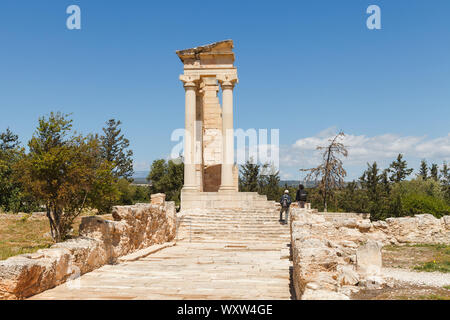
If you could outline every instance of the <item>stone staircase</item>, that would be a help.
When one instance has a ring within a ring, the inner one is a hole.
[[[275,203],[265,200],[258,207],[251,209],[246,208],[224,209],[211,209],[193,210],[189,212],[184,212],[178,217],[179,221],[177,236],[177,240],[200,241],[216,241],[266,242],[283,245],[290,242],[289,228],[288,225],[282,225],[279,221],[279,208]]]

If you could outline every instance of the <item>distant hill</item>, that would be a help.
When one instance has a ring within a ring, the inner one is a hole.
[[[150,184],[147,180],[146,178],[135,178],[134,176],[133,180],[134,178],[133,184],[143,184],[150,185]]]
[[[308,182],[296,180],[281,180],[279,184],[279,186],[283,187],[287,184],[290,187],[298,187],[299,184],[303,184],[306,188],[312,188],[316,187],[316,183],[314,182]]]
[[[316,186],[317,185],[313,182],[302,182],[298,180],[281,180],[279,184],[283,188],[286,184],[291,187],[293,186],[297,188],[299,184],[302,183],[304,184],[306,188],[312,188]],[[149,173],[149,171],[136,171],[133,176],[134,181],[132,182],[135,184],[148,184],[150,183],[146,179]]]
[[[131,177],[134,179],[133,184],[145,184],[149,185],[149,183],[146,179],[149,173],[149,171],[135,171],[133,176]]]
[[[149,172],[150,171],[135,171],[133,175],[133,178],[146,178],[148,176]]]

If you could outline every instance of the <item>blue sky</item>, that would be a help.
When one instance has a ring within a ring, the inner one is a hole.
[[[178,77],[183,67],[174,51],[225,39],[233,39],[240,82],[235,89],[235,128],[253,128],[280,129],[281,170],[283,178],[299,178],[298,168],[313,165],[317,156],[313,151],[315,144],[324,142],[335,130],[343,130],[348,136],[350,156],[344,163],[351,179],[359,176],[366,162],[376,160],[384,167],[401,151],[414,168],[422,158],[439,163],[450,159],[450,13],[450,2],[446,0],[421,1],[415,0],[378,1],[351,0],[341,1],[173,1],[43,0],[37,1],[1,0],[0,8],[0,132],[9,127],[25,142],[31,137],[39,117],[53,111],[72,112],[76,129],[84,133],[100,131],[105,121],[111,118],[122,119],[124,133],[131,141],[135,156],[136,170],[146,170],[154,159],[167,157],[175,143],[170,141],[172,130],[184,127],[184,91]],[[82,30],[66,29],[66,8],[72,4],[80,5],[82,17]],[[366,26],[366,8],[373,3],[381,7],[382,30],[369,30]]]

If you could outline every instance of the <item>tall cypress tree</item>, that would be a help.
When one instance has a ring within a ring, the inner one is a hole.
[[[380,197],[379,186],[379,185],[382,180],[382,176],[379,173],[378,165],[375,161],[371,166],[368,162],[368,168],[363,174],[360,179],[360,182],[363,188],[364,188],[368,191],[368,195],[371,201],[378,201]]]
[[[433,163],[430,168],[430,178],[431,178],[436,181],[439,181],[439,168],[437,164]]]
[[[424,179],[422,180],[427,180],[429,178],[428,175],[428,167],[427,163],[425,159],[424,158],[421,162],[419,170],[419,173],[417,175],[418,177]]]
[[[445,194],[445,197],[448,203],[450,204],[450,169],[447,163],[445,161],[441,170],[441,185]]]
[[[132,158],[133,154],[132,150],[128,149],[130,144],[128,138],[127,140],[121,132],[120,124],[122,124],[120,120],[111,119],[106,122],[107,127],[103,128],[104,135],[100,136],[101,145],[102,158],[114,163],[113,174],[118,178],[124,178],[132,182],[133,168],[133,162]]]
[[[251,159],[246,161],[246,162],[240,169],[239,185],[240,191],[249,192],[258,192],[259,182],[260,165],[254,163],[252,159]]]
[[[413,169],[411,168],[407,168],[407,164],[406,160],[403,160],[403,155],[399,154],[396,160],[392,162],[389,168],[389,172],[391,172],[390,180],[393,182],[400,182],[406,179],[406,177],[410,175],[413,171]]]
[[[371,219],[378,220],[384,218],[383,209],[384,205],[382,199],[383,195],[382,188],[382,183],[386,180],[382,177],[386,174],[385,173],[379,174],[378,164],[375,161],[372,165],[368,164],[368,169],[365,171],[360,179],[360,182],[363,188],[367,190],[367,194],[369,199],[369,210],[371,215]]]

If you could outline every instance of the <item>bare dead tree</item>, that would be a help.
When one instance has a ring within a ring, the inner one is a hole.
[[[342,188],[344,184],[344,178],[347,174],[345,169],[343,167],[343,163],[339,156],[348,157],[348,152],[343,143],[338,141],[346,136],[341,130],[333,139],[329,139],[330,144],[327,146],[317,146],[316,150],[320,150],[323,151],[322,158],[322,162],[318,167],[309,169],[300,169],[300,171],[308,171],[309,173],[306,177],[307,182],[313,180],[319,181],[318,187],[322,194],[324,207],[324,211],[327,212],[327,201],[330,194],[332,194],[333,190],[337,188]]]

